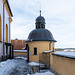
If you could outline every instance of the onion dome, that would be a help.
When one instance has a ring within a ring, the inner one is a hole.
[[[45,19],[42,15],[41,17],[41,10],[40,12],[40,17],[39,15],[36,19],[36,24],[35,22],[36,26],[36,29],[41,28],[45,28]]]
[[[36,23],[39,22],[45,23],[45,19],[42,15],[41,17],[41,10],[40,13],[40,17],[39,15],[36,19]]]
[[[35,29],[31,31],[28,37],[27,41],[52,41],[56,42],[56,41],[53,37],[51,32],[49,30],[45,29]]]
[[[51,41],[56,42],[56,40],[54,39],[52,34],[49,30],[45,29],[45,18],[41,16],[41,10],[40,12],[40,16],[36,18],[35,22],[36,20],[35,26],[36,24],[36,29],[32,30],[29,35],[27,40],[26,41],[26,42],[35,41]]]

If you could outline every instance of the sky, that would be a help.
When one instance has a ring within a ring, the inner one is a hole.
[[[34,29],[35,29],[35,20],[39,15],[40,8],[41,6],[42,16],[45,18],[46,22],[46,29],[50,30],[52,32],[53,36],[57,42],[55,44],[55,48],[75,48],[75,0],[8,0],[10,5],[11,11],[12,9],[13,16],[12,18],[13,20],[11,24],[11,39],[15,39],[16,38],[25,40],[27,39],[30,32]]]

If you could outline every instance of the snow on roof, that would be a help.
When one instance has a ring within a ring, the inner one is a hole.
[[[75,52],[75,50],[70,49],[66,49],[63,51],[66,51],[69,52],[67,51],[71,52]]]
[[[27,52],[27,50],[12,50],[15,52]]]
[[[33,66],[40,66],[38,65],[43,66],[45,65],[45,64],[37,62],[32,62],[28,63],[28,65]]]
[[[49,53],[54,51],[48,50],[50,51],[44,51],[44,53]]]
[[[42,73],[36,73],[32,75],[55,75],[55,74],[49,71],[48,72]],[[31,74],[26,74],[29,75]]]
[[[66,48],[64,51],[68,51]]]
[[[71,58],[75,58],[75,52],[68,52],[60,51],[62,52],[57,52],[53,53],[53,55],[57,55],[67,57]]]

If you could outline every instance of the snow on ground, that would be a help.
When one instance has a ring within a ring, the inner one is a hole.
[[[31,66],[39,66],[39,63],[33,62],[27,63]]]
[[[32,62],[28,63],[28,65],[33,66],[40,66],[38,65],[42,66],[45,66],[45,64],[37,62]]]
[[[62,51],[60,52],[56,52],[52,54],[56,55],[63,56],[71,58],[75,58],[75,52],[66,52]]]
[[[7,72],[16,66],[17,65],[13,62],[16,62],[16,60],[12,61],[14,60],[8,60],[6,61],[0,62],[0,75],[5,75],[6,73]]]
[[[33,68],[29,67],[26,61],[26,58],[22,57],[15,57],[17,58],[5,61],[0,62],[0,75],[47,75],[45,74],[50,75],[56,75],[54,74],[48,70],[44,71],[41,71],[41,73],[37,73],[33,74],[32,69]],[[39,65],[39,63],[37,62],[31,62],[28,64],[33,65]],[[42,63],[41,65],[43,65]]]
[[[41,73],[36,73],[33,75],[54,75],[52,72],[48,71],[49,72]]]
[[[32,75],[56,75],[49,71],[48,72],[42,73],[36,73]],[[29,75],[31,74],[26,74]]]
[[[0,62],[0,75],[27,75],[28,73],[32,73],[31,70],[32,69],[28,67],[26,60],[26,58],[22,57],[16,57],[16,58],[9,60]]]

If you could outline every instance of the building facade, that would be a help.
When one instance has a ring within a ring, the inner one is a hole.
[[[28,45],[27,49],[28,53],[27,52],[28,56],[27,59],[28,57],[28,61],[40,61],[40,57],[39,59],[40,55],[41,52],[41,54],[45,51],[54,51],[54,44],[56,41],[53,37],[51,32],[49,30],[45,29],[45,19],[42,15],[41,17],[41,10],[40,12],[40,16],[36,18],[36,22],[35,25],[36,29],[32,30],[29,35],[27,40],[26,41]]]
[[[25,40],[21,40],[15,39],[16,40],[11,40],[11,44],[15,45],[14,46],[13,51],[14,51],[14,55],[15,57],[18,56],[26,57],[27,55],[27,50],[25,50],[25,45],[26,47]]]
[[[10,28],[11,26],[10,25],[12,21],[12,18],[11,17],[13,16],[8,2],[7,0],[0,0],[0,58],[3,58],[1,57],[6,58],[7,55],[8,57],[9,53],[9,46],[11,45],[10,42],[11,42],[10,39]]]

